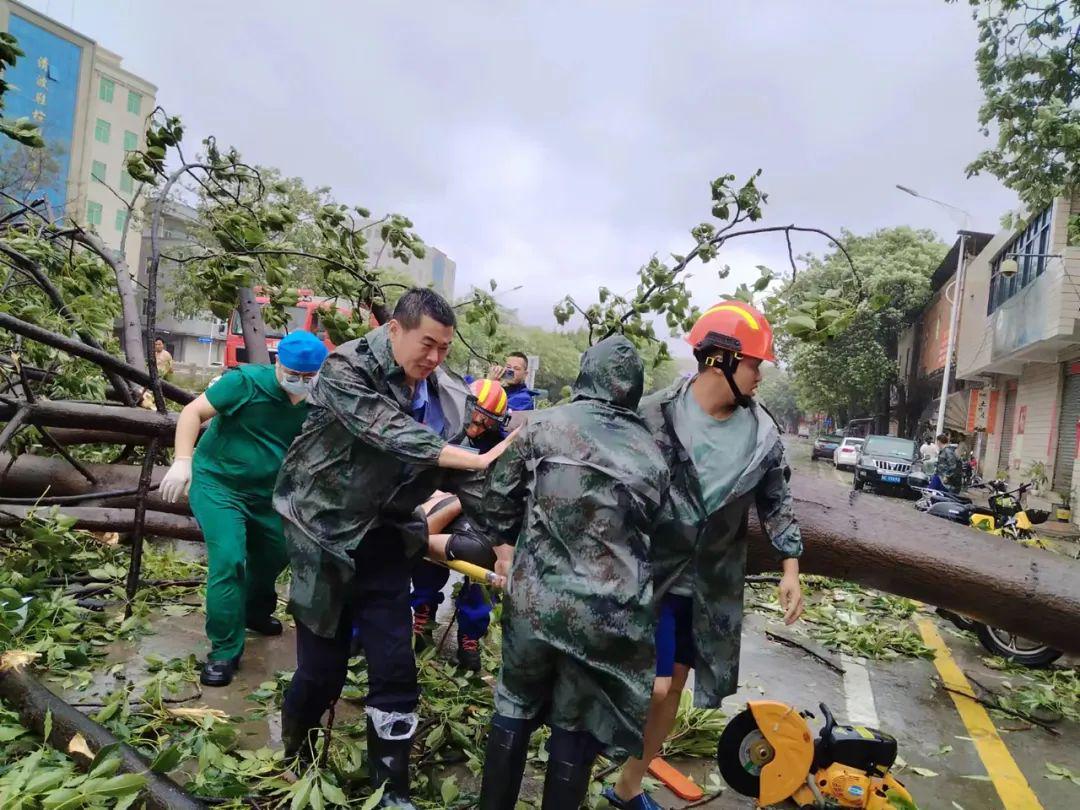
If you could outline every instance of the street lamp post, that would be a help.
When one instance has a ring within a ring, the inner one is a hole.
[[[910,195],[958,212],[964,215],[965,230],[959,230],[960,240],[953,299],[950,316],[950,321],[944,370],[941,388],[935,435],[940,435],[944,430],[945,415],[957,333],[960,310],[960,304],[963,292],[966,255],[967,224],[971,215],[965,210],[942,201],[927,197],[906,186],[896,184],[896,188]]]

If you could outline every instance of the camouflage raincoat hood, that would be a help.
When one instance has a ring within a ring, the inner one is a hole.
[[[583,354],[579,374],[571,390],[573,401],[586,400],[597,400],[635,411],[643,394],[644,380],[644,364],[631,342],[620,334],[606,338],[590,348]]]

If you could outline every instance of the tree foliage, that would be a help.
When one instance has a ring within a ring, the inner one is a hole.
[[[857,284],[852,277],[847,257],[834,250],[823,257],[806,256],[808,267],[773,293],[765,304],[770,316],[788,325],[778,336],[778,354],[789,366],[800,407],[808,411],[852,415],[875,412],[888,386],[896,382],[895,352],[899,335],[915,318],[930,297],[930,277],[949,249],[932,232],[904,227],[880,230],[862,237],[844,231],[846,251],[862,270]]]
[[[786,369],[775,366],[763,366],[763,380],[759,386],[756,396],[782,425],[789,430],[796,427],[802,412],[797,400],[797,394],[791,376]]]
[[[978,117],[984,135],[995,138],[994,144],[979,155],[968,167],[968,174],[990,173],[1017,192],[1028,211],[1039,211],[1061,192],[1080,188],[1080,0],[969,0],[980,33],[975,63],[985,98]],[[1074,219],[1073,234],[1080,226]]]

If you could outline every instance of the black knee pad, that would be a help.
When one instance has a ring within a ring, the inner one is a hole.
[[[489,540],[474,531],[456,531],[451,535],[446,548],[446,555],[448,560],[460,560],[474,564],[489,570],[493,569],[497,558]]]

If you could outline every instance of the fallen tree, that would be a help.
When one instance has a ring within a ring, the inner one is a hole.
[[[853,495],[830,482],[796,474],[791,480],[806,550],[800,564],[803,572],[830,576],[953,610],[1065,650],[1080,652],[1080,562],[918,513],[908,503],[867,494]],[[118,465],[91,465],[90,469],[101,478],[102,486],[92,487],[60,459],[20,457],[12,468],[20,470],[19,482],[33,481],[38,490],[29,494],[69,495],[86,494],[98,489],[135,489],[141,468]],[[185,503],[164,504],[153,491],[147,501],[146,529],[150,534],[199,541],[202,537]],[[133,509],[63,505],[61,511],[77,519],[77,527],[98,531],[130,531],[134,521]],[[755,572],[777,570],[769,544],[752,523],[748,570]],[[0,505],[0,523],[26,516],[30,507]],[[134,501],[130,496],[101,502],[113,506]],[[155,470],[154,482],[159,480],[165,468]]]
[[[123,771],[143,776],[146,781],[142,791],[146,807],[155,810],[202,810],[206,805],[187,794],[183,789],[166,776],[149,770],[149,766],[134,749],[122,742],[106,729],[61,699],[18,666],[0,666],[0,699],[11,709],[18,713],[22,725],[44,737],[47,716],[51,717],[49,734],[46,742],[58,750],[69,753],[73,738],[80,736],[93,756],[108,746],[113,746],[119,755]],[[72,752],[77,763],[84,768],[92,761]]]
[[[1080,652],[1080,562],[1040,549],[1027,548],[1009,540],[918,513],[908,502],[841,490],[834,483],[796,474],[791,482],[805,547],[799,567],[803,572],[830,576],[955,611],[1070,652]],[[753,572],[777,570],[777,562],[770,546],[756,525],[752,525],[748,569]]]

